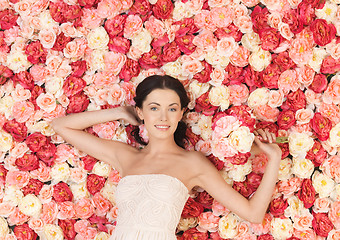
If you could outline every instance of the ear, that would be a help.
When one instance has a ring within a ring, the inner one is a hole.
[[[140,120],[144,120],[143,114],[142,110],[138,107],[136,107],[136,112]]]

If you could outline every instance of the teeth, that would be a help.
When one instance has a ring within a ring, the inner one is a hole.
[[[167,126],[155,126],[158,128],[164,128],[164,129],[169,127]]]

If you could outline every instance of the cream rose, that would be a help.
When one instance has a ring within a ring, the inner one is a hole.
[[[97,175],[105,177],[108,177],[110,173],[112,168],[111,167],[110,165],[104,162],[100,161],[98,161],[93,167],[92,172]]]
[[[269,98],[270,90],[266,88],[258,88],[251,92],[248,98],[248,106],[253,109],[254,108],[261,105],[266,105],[268,102]]]
[[[28,126],[28,129],[32,132],[40,132],[44,135],[47,136],[51,136],[55,134],[55,133],[49,122],[45,121],[38,121],[40,122],[36,122],[30,129]]]
[[[189,88],[188,91],[193,95],[194,99],[198,98],[199,97],[203,94],[207,92],[209,90],[210,86],[208,83],[201,83],[196,80],[194,80],[189,84]]]
[[[92,49],[106,49],[110,39],[104,27],[101,26],[92,30],[91,30],[87,36],[88,46]]]
[[[38,197],[32,194],[29,194],[24,197],[23,197],[19,203],[18,207],[21,212],[29,216],[37,217],[38,218],[40,214],[42,208],[42,204]]]
[[[176,21],[179,21],[183,19],[184,18],[188,18],[192,16],[191,12],[190,14],[190,9],[188,9],[187,4],[186,4],[181,1],[176,1],[174,5],[174,9],[172,14],[172,18]]]
[[[253,70],[258,71],[258,72],[262,71],[270,64],[272,59],[271,54],[269,51],[266,51],[261,48],[258,49],[258,50],[252,53],[251,54],[249,57],[249,64],[252,66]]]
[[[53,19],[50,14],[50,11],[46,10],[39,15],[40,22],[41,28],[42,29],[50,29],[59,28],[59,24],[55,21]]]
[[[222,217],[219,221],[218,231],[221,238],[228,239],[236,237],[238,230],[237,228],[239,224],[239,220],[237,216],[235,214],[231,213],[229,213],[229,214]]]
[[[290,171],[292,164],[292,160],[289,158],[285,158],[280,161],[280,163],[279,174],[278,179],[282,181],[282,180],[286,180],[290,178],[291,176],[291,171]]]
[[[4,236],[8,234],[9,234],[9,229],[7,221],[2,217],[0,215],[0,236]]]
[[[335,183],[331,178],[324,174],[318,171],[315,171],[312,177],[312,183],[315,190],[319,195],[320,198],[324,198],[330,196],[331,192],[334,190],[335,184]]]
[[[243,35],[241,41],[242,45],[250,51],[252,52],[256,52],[258,51],[260,47],[261,41],[258,34],[252,31],[253,32],[246,33]]]
[[[100,49],[96,49],[92,51],[90,55],[91,56],[91,60],[88,63],[89,70],[94,72],[95,71],[102,71],[106,70],[108,71],[113,69],[105,69],[105,55],[107,52],[106,50]]]
[[[212,50],[208,52],[207,52],[205,56],[205,60],[214,67],[220,66],[218,67],[224,68],[228,65],[230,61],[229,57],[227,57],[219,55],[217,51],[216,50]]]
[[[61,181],[65,182],[69,179],[70,173],[70,169],[68,164],[64,162],[65,163],[55,164],[51,169],[51,174],[50,174],[54,183],[57,183]]]
[[[97,233],[94,239],[95,240],[108,240],[110,236],[108,233],[104,232],[101,232]]]
[[[151,36],[150,32],[143,28],[137,35],[132,38],[132,46],[136,48],[142,52],[143,53],[149,52],[151,49],[150,45],[152,40],[152,36]]]
[[[240,152],[243,153],[249,152],[251,148],[252,144],[254,140],[254,134],[250,132],[249,128],[244,126],[241,126],[231,133],[229,137],[231,146],[233,147]]]
[[[225,111],[229,107],[230,103],[229,99],[230,95],[230,92],[227,86],[223,85],[219,86],[213,87],[212,88],[209,93],[209,99],[210,103],[214,106],[219,106],[221,109],[221,111]]]
[[[326,1],[322,9],[315,9],[315,14],[317,17],[318,18],[324,19],[328,22],[334,22],[335,20],[336,15],[338,10],[338,5],[335,3],[328,1]]]
[[[289,206],[285,209],[284,214],[287,217],[292,217],[292,218],[296,215],[300,215],[304,212],[309,210],[305,208],[303,202],[296,196],[292,196],[287,199],[288,205]]]
[[[313,47],[313,54],[311,58],[308,62],[308,64],[315,72],[319,72],[324,58],[327,56],[327,53],[325,49],[323,48],[319,48],[315,47],[314,49]]]
[[[84,181],[84,182],[72,184],[73,183],[69,184],[69,186],[72,192],[74,197],[74,201],[76,201],[86,197],[87,197],[91,196],[86,187],[86,181]]]
[[[231,168],[228,173],[228,176],[233,179],[233,181],[241,182],[245,180],[247,175],[252,172],[252,167],[251,160],[248,160],[245,164],[241,165],[235,165],[231,166]]]
[[[50,240],[61,240],[65,239],[63,237],[64,235],[62,230],[59,226],[52,224],[46,224],[43,229],[43,235],[44,235],[43,239]]]
[[[188,218],[181,218],[179,223],[177,227],[178,230],[181,231],[185,231],[196,226],[197,224],[197,218],[195,217],[190,217]]]
[[[199,134],[203,140],[207,140],[210,139],[211,135],[212,135],[212,131],[211,127],[212,123],[212,116],[208,116],[202,115],[201,116],[198,121],[197,125],[199,129]]]
[[[294,132],[290,134],[288,138],[289,144],[289,150],[290,152],[294,157],[305,158],[305,157],[307,153],[312,147],[314,143],[313,139],[306,133],[304,133]]]
[[[182,74],[182,66],[180,62],[181,61],[176,60],[175,62],[169,62],[163,65],[162,68],[165,72],[168,75],[176,78]]]
[[[281,240],[286,239],[292,236],[293,230],[293,225],[290,219],[286,218],[286,219],[277,218],[273,218],[271,222],[270,231],[273,237],[278,240],[280,239]]]
[[[11,148],[13,144],[13,139],[11,135],[11,134],[8,133],[2,130],[0,130],[0,151],[5,152],[9,151]]]
[[[328,141],[331,146],[335,147],[339,147],[340,145],[340,123],[336,124],[330,131],[330,135]]]
[[[333,201],[340,201],[340,184],[336,184],[333,191],[331,192],[330,197]]]
[[[314,165],[311,160],[303,158],[293,158],[293,165],[291,170],[294,175],[300,178],[310,178],[314,170]]]
[[[0,99],[0,113],[3,113],[8,120],[10,118],[12,113],[12,109],[14,105],[15,101],[13,100],[12,96],[8,95],[6,95]]]
[[[107,199],[114,205],[116,204],[115,201],[115,197],[116,185],[113,183],[109,181],[106,181],[104,186],[101,190],[100,192],[103,196],[103,197]]]
[[[63,92],[62,89],[64,83],[63,78],[55,76],[50,76],[52,77],[48,77],[45,83],[45,89],[47,93],[49,93],[53,94],[57,97],[61,96]]]
[[[27,70],[32,64],[27,60],[27,55],[20,51],[11,51],[7,56],[7,65],[14,73],[18,73],[18,72]]]
[[[8,186],[5,188],[4,195],[4,196],[2,200],[4,202],[10,202],[14,205],[17,206],[21,200],[24,196],[21,190],[16,188],[15,186]]]

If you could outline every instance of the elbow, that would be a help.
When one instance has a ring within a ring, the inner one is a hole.
[[[59,133],[60,130],[62,126],[61,127],[60,120],[57,118],[53,119],[50,123],[50,125],[55,132],[58,133]]]
[[[255,224],[262,224],[262,223],[264,219],[265,214],[260,214],[262,213],[253,212],[255,213],[251,214],[247,220],[248,221]]]

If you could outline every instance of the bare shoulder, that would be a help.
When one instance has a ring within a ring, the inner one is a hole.
[[[204,154],[198,151],[187,151],[187,153],[185,155],[186,160],[191,167],[191,171],[195,177],[210,170],[216,170],[216,168],[214,166]]]

